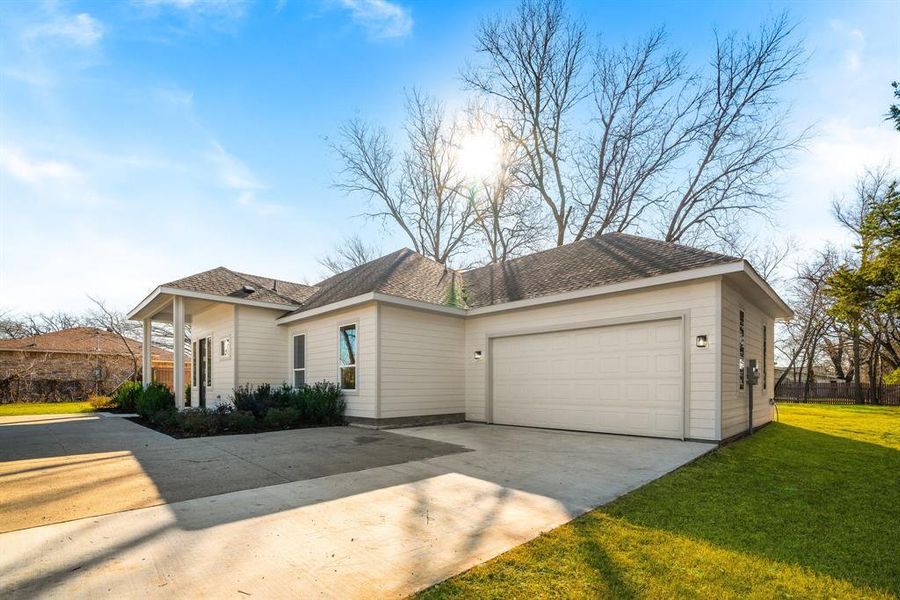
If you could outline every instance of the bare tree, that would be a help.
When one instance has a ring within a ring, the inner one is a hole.
[[[795,237],[790,236],[784,237],[767,237],[763,238],[758,235],[747,235],[740,231],[728,233],[722,236],[722,248],[724,252],[747,259],[755,269],[770,285],[777,286],[784,281],[780,271],[786,260],[796,252],[799,247]]]
[[[466,67],[462,75],[467,87],[496,101],[503,107],[502,125],[508,137],[517,141],[524,157],[524,167],[516,173],[523,184],[535,190],[551,214],[556,246],[564,243],[572,214],[573,174],[566,162],[574,150],[574,136],[569,124],[573,111],[585,96],[585,87],[579,78],[586,54],[584,27],[568,17],[560,0],[523,0],[510,19],[497,18],[483,22],[476,34],[475,50],[485,58],[482,65]]]
[[[550,214],[553,240],[558,245],[593,234],[634,229],[653,224],[666,241],[711,245],[743,217],[769,214],[777,198],[770,183],[779,167],[806,135],[789,136],[778,96],[784,86],[798,76],[805,57],[800,46],[793,41],[793,27],[784,15],[764,24],[755,35],[739,38],[736,33],[716,38],[716,52],[708,70],[688,72],[682,52],[667,50],[664,32],[656,31],[639,42],[613,50],[601,46],[595,51],[589,86],[583,79],[588,53],[584,26],[567,15],[560,0],[523,0],[512,16],[485,21],[477,30],[475,48],[481,62],[462,71],[467,88],[496,101],[505,132],[518,143],[525,160],[515,174],[521,183],[535,191]]]
[[[807,385],[814,379],[813,370],[815,366],[822,358],[822,342],[835,321],[828,314],[828,298],[825,292],[826,279],[836,268],[840,261],[836,249],[826,248],[808,261],[798,265],[796,274],[790,290],[791,304],[796,308],[795,317],[782,328],[780,343],[775,346],[780,355],[788,361],[786,368],[776,383],[776,387],[792,372],[804,372]]]
[[[339,244],[335,246],[332,253],[318,258],[317,262],[331,274],[337,274],[369,262],[379,256],[380,251],[376,246],[366,243],[358,235],[354,234],[347,237]]]
[[[373,128],[359,120],[352,120],[341,127],[341,141],[334,147],[344,166],[337,187],[348,192],[362,192],[377,201],[377,209],[366,215],[386,222],[394,222],[407,235],[415,250],[445,265],[466,248],[471,230],[474,212],[463,191],[463,179],[457,164],[456,148],[458,141],[459,127],[455,121],[448,118],[444,105],[435,99],[414,91],[407,95],[406,148],[398,161],[384,129]]]
[[[712,66],[712,73],[703,97],[704,116],[696,143],[691,167],[681,185],[675,189],[664,213],[666,241],[693,241],[730,225],[743,217],[769,214],[776,197],[770,185],[774,175],[792,151],[800,147],[807,133],[790,136],[783,125],[786,115],[779,107],[778,95],[785,85],[798,77],[805,59],[801,45],[793,41],[793,25],[783,15],[761,26],[756,34],[740,38],[734,34],[716,38],[716,51]]]
[[[665,32],[657,30],[636,44],[625,44],[616,51],[600,46],[595,53],[591,90],[593,120],[596,132],[583,141],[575,160],[581,185],[577,202],[580,208],[574,223],[575,241],[591,233],[600,235],[609,231],[623,231],[633,227],[650,207],[658,206],[665,198],[659,185],[700,132],[703,93],[695,77],[685,70],[683,53],[665,50]]]
[[[540,201],[531,189],[521,184],[516,178],[515,173],[521,166],[523,158],[519,145],[505,134],[493,111],[488,110],[482,105],[472,104],[467,111],[467,127],[466,135],[496,138],[496,165],[490,171],[470,183],[467,192],[474,211],[474,228],[481,237],[488,261],[492,263],[501,262],[528,252],[538,250],[546,241],[546,222]]]

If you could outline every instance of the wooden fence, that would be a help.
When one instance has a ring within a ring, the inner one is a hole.
[[[170,365],[154,365],[152,368],[152,381],[161,383],[167,386],[170,390],[173,389],[174,383],[174,366]],[[191,380],[191,367],[190,363],[186,363],[184,367],[184,379],[185,385],[190,384]]]
[[[860,386],[865,404],[874,404],[892,406],[900,406],[900,385],[890,385],[882,384],[874,386],[870,384],[849,384],[842,382],[815,382],[808,385],[804,382],[783,381],[775,388],[775,400],[781,402],[815,403],[840,405],[847,404],[855,404],[855,390]]]

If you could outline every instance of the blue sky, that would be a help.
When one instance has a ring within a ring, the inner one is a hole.
[[[513,2],[414,2],[402,0],[264,0],[241,2],[174,0],[115,2],[7,2],[0,4],[0,308],[21,312],[84,309],[89,294],[105,298],[117,308],[128,309],[159,283],[218,265],[293,280],[316,281],[323,272],[315,260],[348,233],[358,232],[387,252],[407,244],[399,235],[356,216],[365,209],[364,198],[346,196],[331,186],[339,167],[328,145],[343,120],[357,115],[394,127],[400,122],[404,89],[417,86],[454,104],[463,103],[457,72],[471,54],[472,34],[480,18],[512,8]],[[708,57],[714,30],[750,30],[771,14],[788,9],[811,56],[804,78],[786,91],[795,113],[791,127],[815,126],[815,135],[780,177],[785,203],[774,235],[794,235],[807,250],[828,241],[846,241],[827,213],[832,197],[848,192],[864,166],[900,165],[900,138],[881,118],[891,100],[889,82],[900,77],[900,2],[574,2],[569,8],[608,43],[616,44],[665,25],[671,41],[698,65]]]

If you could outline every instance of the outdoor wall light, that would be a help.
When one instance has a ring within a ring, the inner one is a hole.
[[[699,348],[707,348],[708,346],[708,340],[707,335],[698,335],[696,338],[696,346]]]
[[[478,350],[474,351],[474,358],[475,360],[479,360],[482,359],[483,355],[481,350]]]

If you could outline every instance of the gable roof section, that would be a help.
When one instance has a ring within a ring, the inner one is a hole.
[[[433,304],[444,304],[447,298],[450,285],[457,273],[409,249],[405,248],[328,278],[316,285],[316,292],[303,302],[302,307],[289,314],[295,314],[365,294],[375,292]]]
[[[613,233],[568,244],[501,263],[494,264],[464,272],[462,276],[465,283],[467,303],[470,308],[476,308],[630,281],[715,265],[740,262],[740,258],[715,253],[690,247],[622,233]]]
[[[25,338],[17,339],[0,340],[0,350],[12,350],[30,352],[56,352],[65,353],[115,355],[130,355],[128,348],[138,357],[142,351],[142,345],[139,341],[128,339],[125,343],[117,334],[105,330],[91,327],[77,327]],[[173,361],[173,355],[171,351],[151,345],[151,355],[154,360]]]
[[[288,307],[300,304],[316,291],[314,287],[292,282],[235,272],[223,267],[218,267],[213,269],[185,277],[162,285],[163,288],[172,288],[229,297],[284,305]],[[247,288],[254,290],[249,292]]]
[[[374,293],[439,306],[448,305],[452,285],[457,284],[465,290],[460,294],[465,308],[475,309],[618,284],[721,265],[744,266],[741,258],[623,233],[611,233],[557,247],[515,259],[462,272],[447,268],[420,254],[405,248],[328,278],[312,286],[237,272],[221,267],[186,277],[163,285],[161,289],[173,288],[202,293],[285,306],[286,314],[278,319],[294,320],[314,309],[328,310],[328,306],[342,301],[375,299]]]

